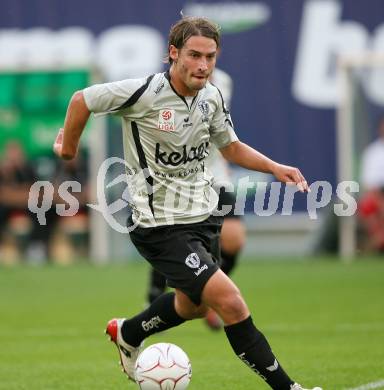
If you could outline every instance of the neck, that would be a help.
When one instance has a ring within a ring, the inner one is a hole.
[[[199,92],[195,90],[191,90],[181,79],[178,73],[175,68],[175,64],[172,64],[169,71],[170,77],[170,81],[172,86],[179,95],[184,96],[196,96]]]

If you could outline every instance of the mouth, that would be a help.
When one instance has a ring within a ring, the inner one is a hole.
[[[203,75],[192,75],[192,77],[193,77],[200,80],[206,80],[207,78],[207,76]]]

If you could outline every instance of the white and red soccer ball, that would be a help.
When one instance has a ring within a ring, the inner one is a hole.
[[[140,353],[135,365],[135,376],[136,382],[141,390],[184,390],[188,388],[192,373],[191,364],[187,355],[180,347],[170,343],[157,343],[148,347]]]

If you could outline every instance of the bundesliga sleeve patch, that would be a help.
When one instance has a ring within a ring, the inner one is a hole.
[[[171,132],[175,130],[175,122],[174,124],[175,111],[172,109],[165,109],[159,111],[159,115],[158,124],[157,126],[158,130],[164,131]]]

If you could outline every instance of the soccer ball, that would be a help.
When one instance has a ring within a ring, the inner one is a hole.
[[[141,390],[183,390],[187,389],[192,373],[191,364],[187,355],[180,347],[170,343],[158,343],[150,346],[141,352],[135,364],[135,376],[136,382]]]

